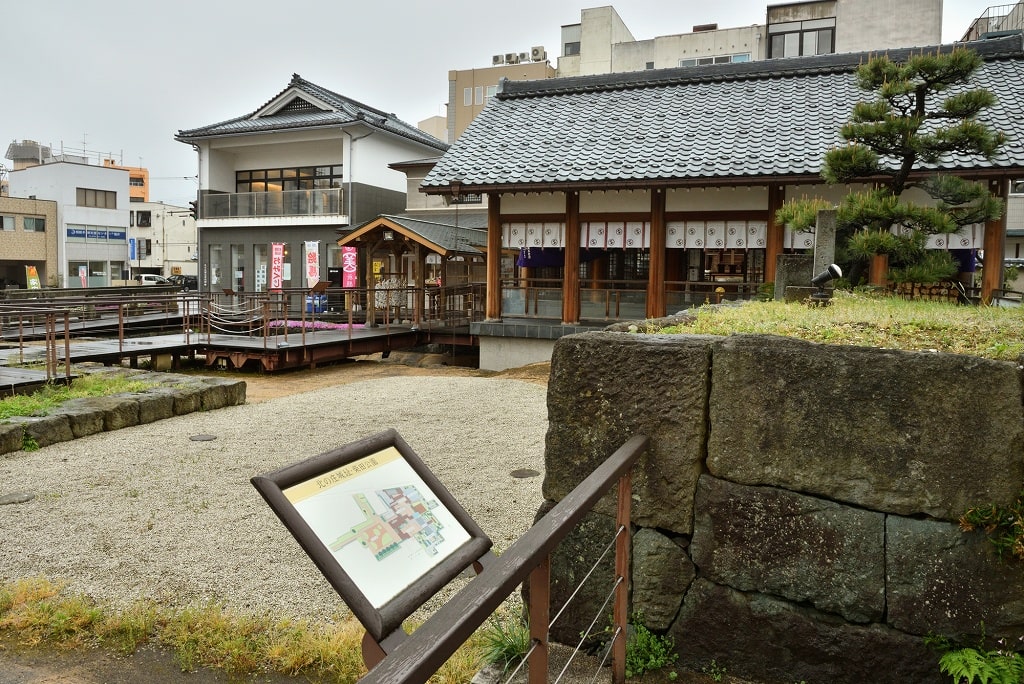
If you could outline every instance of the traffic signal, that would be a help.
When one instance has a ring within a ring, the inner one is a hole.
[[[189,202],[190,208],[190,213],[193,219],[195,220],[199,218],[198,200],[194,200]]]

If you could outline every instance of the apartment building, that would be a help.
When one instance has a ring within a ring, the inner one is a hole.
[[[52,200],[0,196],[0,288],[24,288],[51,285],[59,272],[57,203]]]
[[[129,175],[127,170],[89,164],[82,160],[67,161],[51,157],[44,158],[42,163],[17,169],[9,173],[11,198],[50,200],[56,204],[56,217],[53,225],[43,225],[43,231],[55,231],[57,265],[55,270],[48,269],[46,281],[53,286],[76,288],[108,286],[126,278],[128,273]]]

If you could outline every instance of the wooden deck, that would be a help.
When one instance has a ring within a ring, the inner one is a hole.
[[[397,325],[386,322],[366,327],[349,312],[345,315],[299,311],[297,316],[281,316],[258,297],[243,304],[233,297],[226,306],[218,295],[174,294],[140,299],[140,295],[125,300],[92,300],[84,307],[75,299],[16,305],[0,303],[0,385],[7,394],[31,389],[47,381],[65,380],[68,376],[67,364],[90,362],[138,367],[140,358],[146,360],[155,371],[178,368],[183,358],[201,357],[206,366],[222,369],[243,369],[269,372],[311,367],[348,358],[405,349],[427,344],[475,346],[478,342],[469,332],[470,313],[452,306],[446,320],[423,320],[420,326],[412,325],[407,311],[394,317],[406,324]],[[307,328],[263,334],[276,317],[294,319]],[[455,294],[453,301],[471,300],[469,294]]]

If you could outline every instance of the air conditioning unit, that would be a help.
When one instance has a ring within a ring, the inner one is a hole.
[[[505,63],[510,64],[519,64],[519,55],[516,53],[506,53],[504,57]]]
[[[505,63],[505,56],[500,54],[492,56],[492,65],[496,66]]]
[[[543,46],[536,46],[531,48],[530,57],[532,61],[543,61],[547,59],[547,54]]]
[[[518,57],[518,61],[522,62],[526,62],[530,61],[530,53],[522,52],[524,53],[519,53]]]

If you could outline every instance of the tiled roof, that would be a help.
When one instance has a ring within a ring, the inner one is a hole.
[[[487,214],[479,212],[462,212],[457,216],[452,212],[431,212],[429,216],[408,214],[396,215],[382,215],[353,229],[349,234],[356,235],[369,226],[384,219],[403,228],[427,242],[442,248],[446,253],[460,253],[477,254],[481,253],[479,247],[485,247],[487,243]]]
[[[235,118],[198,128],[179,131],[175,138],[183,142],[192,142],[207,138],[273,132],[295,129],[328,127],[359,123],[406,138],[441,151],[448,149],[447,144],[390,114],[368,106],[312,83],[295,74],[287,87],[254,112]],[[290,91],[296,96],[282,108],[269,114],[263,112],[272,102],[283,99]],[[300,93],[309,96],[326,108],[310,105],[301,97]]]
[[[628,186],[656,181],[666,185],[747,180],[763,182],[780,177],[818,177],[826,150],[843,142],[837,132],[848,119],[855,103],[870,96],[855,85],[854,70],[872,54],[858,53],[529,81],[503,82],[496,95],[428,174],[421,187],[428,192],[448,187],[452,179],[477,190],[535,187]],[[1024,48],[1021,35],[970,43],[985,61],[970,85],[993,90],[999,101],[980,118],[1008,135],[1010,141],[993,160],[962,157],[945,158],[939,166],[949,169],[974,168],[1024,168]],[[903,61],[911,52],[951,50],[952,46],[887,51],[894,61]]]

